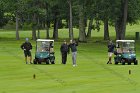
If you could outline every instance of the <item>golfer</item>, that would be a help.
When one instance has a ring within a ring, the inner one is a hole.
[[[72,58],[73,66],[77,66],[76,61],[77,54],[77,50],[78,42],[75,42],[75,40],[70,40],[69,48],[71,49],[72,54]]]
[[[28,38],[26,38],[26,41],[21,45],[21,49],[24,50],[25,60],[26,64],[28,64],[27,57],[28,55],[30,62],[31,65],[32,63],[32,58],[31,51],[32,47],[31,43],[30,43]]]
[[[108,64],[112,64],[112,55],[114,54],[114,50],[115,46],[112,41],[109,41],[108,48],[108,55],[109,59],[107,63]]]
[[[65,39],[64,41],[60,48],[61,53],[62,57],[62,64],[66,64],[68,51],[68,45]]]

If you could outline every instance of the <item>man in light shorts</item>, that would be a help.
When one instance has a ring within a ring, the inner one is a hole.
[[[112,52],[108,52],[108,57],[112,57],[113,55],[113,53]]]
[[[108,64],[112,64],[112,61],[111,63],[112,59],[112,54],[113,56],[115,46],[112,41],[109,41],[108,48],[108,55],[109,59],[107,63]]]

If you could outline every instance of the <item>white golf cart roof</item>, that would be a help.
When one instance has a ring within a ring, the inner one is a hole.
[[[46,39],[38,39],[35,41],[53,41],[54,43],[54,40]]]
[[[135,42],[135,40],[116,40],[116,42]]]

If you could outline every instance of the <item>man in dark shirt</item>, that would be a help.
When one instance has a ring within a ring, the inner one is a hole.
[[[108,48],[108,52],[109,62],[108,60],[107,64],[112,64],[111,60],[112,58],[112,54],[113,56],[115,46],[112,41],[109,41]]]
[[[73,66],[77,66],[76,61],[77,54],[77,50],[78,42],[75,42],[75,40],[70,40],[69,48],[71,48],[72,56]]]
[[[24,52],[26,64],[28,64],[27,60],[27,56],[28,56],[30,60],[30,64],[32,64],[31,60],[32,62],[32,58],[31,51],[32,47],[31,43],[30,43],[28,38],[26,38],[26,41],[21,45],[21,49],[25,51]]]
[[[65,42],[61,45],[60,49],[62,57],[62,64],[66,64],[67,59],[68,47],[66,40],[63,41]]]

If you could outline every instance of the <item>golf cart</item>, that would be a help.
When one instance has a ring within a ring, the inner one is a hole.
[[[42,39],[37,39],[36,44],[36,49],[35,58],[33,62],[35,63],[33,64],[42,64],[40,63],[45,62],[47,64],[52,63],[50,64],[55,64],[55,59],[53,47],[54,45],[54,40]]]
[[[115,64],[122,63],[120,64],[125,65],[126,62],[128,65],[131,65],[131,63],[135,63],[133,64],[136,65],[138,64],[138,60],[136,59],[135,48],[135,41],[133,40],[116,40],[116,52],[113,54],[117,55],[114,57]]]

